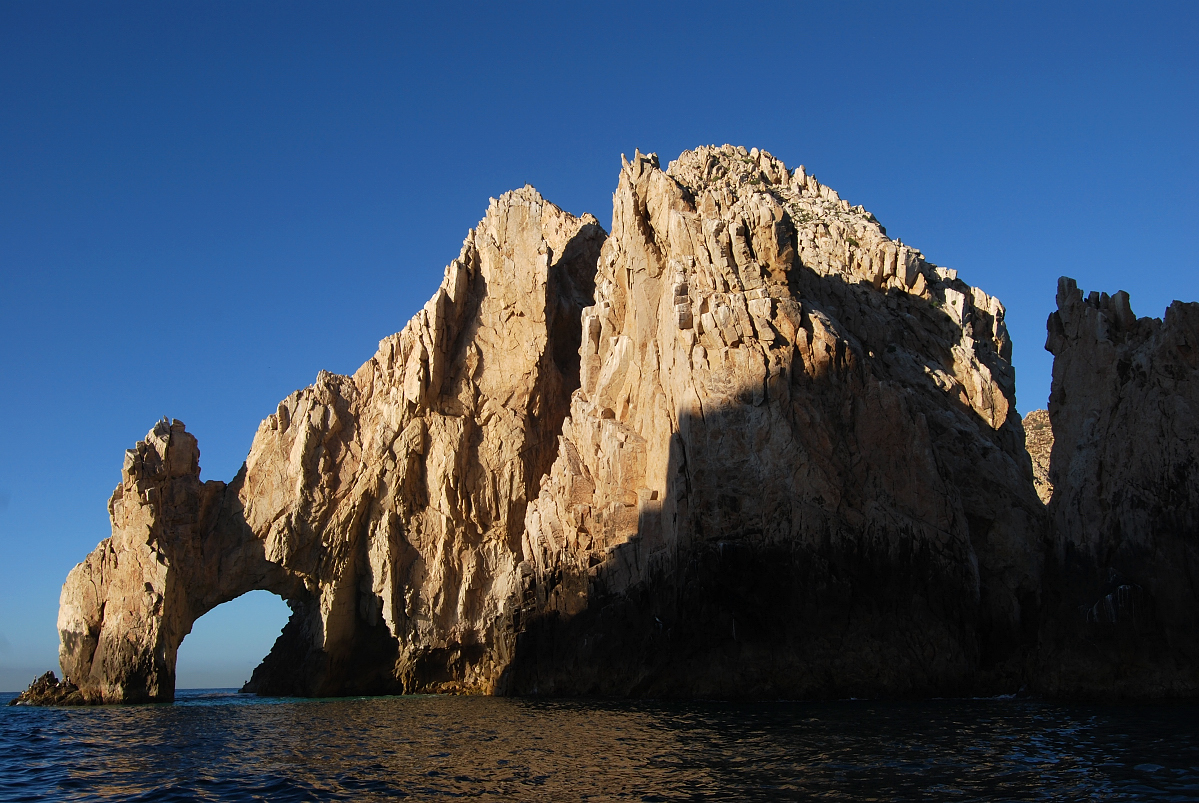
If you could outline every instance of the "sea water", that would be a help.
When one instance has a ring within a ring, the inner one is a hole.
[[[512,801],[847,800],[1178,800],[1199,798],[1199,707],[1192,705],[1083,706],[1014,699],[905,702],[759,703],[563,700],[436,696],[302,700],[237,695],[230,690],[181,691],[175,704],[86,708],[0,707],[0,800],[269,801],[444,799]]]

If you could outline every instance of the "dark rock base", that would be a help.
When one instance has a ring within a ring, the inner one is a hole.
[[[91,700],[87,700],[76,685],[68,681],[59,681],[54,672],[49,671],[32,682],[29,688],[10,701],[9,705],[46,706],[75,706],[92,704]]]

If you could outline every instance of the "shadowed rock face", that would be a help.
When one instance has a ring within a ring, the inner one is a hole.
[[[1047,349],[1054,354],[1053,383],[1049,404],[1053,441],[1050,476],[1054,489],[1049,507],[1054,537],[1046,578],[1048,616],[1043,630],[1040,687],[1052,695],[1139,697],[1199,695],[1199,467],[1199,304],[1173,302],[1162,319],[1135,318],[1126,292],[1107,295],[1094,292],[1085,297],[1071,278],[1059,280],[1057,311],[1049,317]]]
[[[806,697],[1006,691],[1019,687],[1036,634],[1046,517],[1036,492],[1018,415],[1002,304],[888,236],[872,215],[765,153],[726,146],[686,152],[664,172],[654,157],[637,154],[621,170],[610,237],[589,216],[574,219],[526,187],[493,202],[426,307],[351,377],[328,375],[284,400],[260,427],[243,470],[231,484],[199,481],[198,449],[181,424],[162,422],[131,455],[112,505],[113,535],[67,578],[60,617],[64,679],[98,702],[172,698],[175,651],[198,615],[246,591],[263,587],[287,598],[294,615],[246,689],[269,694],[327,695],[425,691]]]

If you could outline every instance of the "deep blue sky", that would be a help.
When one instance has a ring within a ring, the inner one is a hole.
[[[607,226],[622,152],[657,151],[665,162],[694,145],[727,142],[765,148],[874,212],[890,232],[1005,302],[1014,339],[1020,411],[1045,406],[1051,362],[1041,346],[1058,275],[1072,275],[1086,289],[1129,290],[1137,314],[1160,315],[1171,299],[1199,300],[1195,237],[1199,229],[1199,5],[1179,4],[757,4],[430,4],[415,10],[398,3],[34,3],[0,2],[0,540],[0,689],[14,689],[56,663],[58,591],[67,572],[109,533],[105,504],[119,478],[122,456],[162,415],[181,418],[200,440],[204,478],[232,478],[261,419],[321,369],[350,373],[424,303],[491,197],[528,182],[572,213],[591,211]],[[181,686],[240,682],[283,622],[281,603],[260,594],[205,616],[181,651]]]

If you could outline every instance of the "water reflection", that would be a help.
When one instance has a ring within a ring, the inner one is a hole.
[[[1179,799],[1199,798],[1199,764],[1194,707],[1068,707],[1014,700],[806,704],[641,703],[448,697],[369,698],[315,701],[261,699],[227,694],[191,692],[174,705],[72,710],[4,708],[0,714],[0,799],[128,800],[369,800],[468,797],[485,800],[848,800],[1126,799],[1139,796]]]

